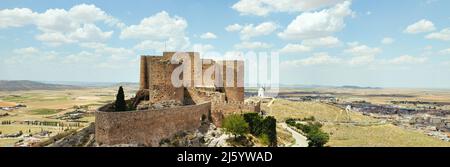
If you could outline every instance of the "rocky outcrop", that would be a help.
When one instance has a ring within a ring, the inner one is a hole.
[[[95,127],[94,123],[91,123],[89,126],[83,129],[78,132],[64,138],[48,146],[51,147],[89,147],[96,146],[95,141]]]

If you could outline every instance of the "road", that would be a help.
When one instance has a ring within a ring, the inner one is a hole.
[[[306,137],[289,127],[286,123],[281,123],[282,127],[290,132],[295,140],[295,144],[294,144],[290,147],[308,147],[308,142]]]

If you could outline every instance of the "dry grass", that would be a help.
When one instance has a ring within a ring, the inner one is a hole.
[[[10,102],[0,101],[0,107],[13,107],[17,105],[16,103],[12,102]]]
[[[273,109],[269,113],[274,116],[280,121],[283,121],[289,118],[304,118],[308,117],[313,116],[319,121],[348,121],[345,111],[335,106],[330,105],[316,102],[293,102],[286,100],[277,99],[271,107]],[[359,113],[355,112],[350,112],[349,115],[353,121],[359,121],[363,122],[368,121],[377,121],[369,117],[366,117]]]
[[[403,129],[394,125],[366,126],[364,127],[360,126],[348,125],[326,124],[323,128],[324,131],[330,134],[330,140],[327,145],[334,147],[337,146],[355,147],[359,146],[366,147],[379,147],[390,146],[394,147],[407,146],[423,147],[424,146],[450,146],[450,143],[442,141],[433,137],[428,136],[417,131]],[[335,106],[314,102],[293,102],[285,100],[276,100],[274,104],[271,106],[272,110],[268,113],[274,116],[279,121],[283,121],[288,118],[303,118],[313,116],[320,121],[339,121],[346,120],[345,113]],[[349,112],[353,121],[364,122],[368,122],[377,121],[377,120],[355,112]]]
[[[328,145],[332,146],[345,147],[413,147],[450,147],[450,142],[446,142],[433,137],[427,136],[417,131],[410,130],[406,130],[396,126],[388,124],[389,125],[374,126],[366,127],[347,125],[326,125],[323,127],[324,131],[331,134],[330,139]]]
[[[13,147],[15,143],[19,141],[19,139],[15,139],[5,138],[4,139],[0,139],[0,146],[7,147]]]

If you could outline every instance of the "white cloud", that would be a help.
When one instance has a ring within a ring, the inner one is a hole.
[[[439,50],[439,54],[444,55],[450,55],[450,48],[446,49],[444,49],[440,51]]]
[[[272,12],[301,12],[313,10],[333,5],[340,2],[345,0],[301,0],[303,1],[295,0],[241,0],[231,7],[243,15],[249,15],[266,16]]]
[[[349,48],[344,51],[344,52],[352,54],[354,56],[359,56],[374,55],[379,54],[381,51],[381,49],[377,48],[373,48],[369,47],[366,45],[359,44],[358,42],[353,42],[348,44],[349,46]]]
[[[200,38],[205,39],[216,39],[217,37],[214,33],[208,32],[203,34],[200,36]]]
[[[295,53],[308,52],[312,50],[313,49],[309,47],[301,44],[288,44],[283,48],[278,51],[283,54],[284,53]]]
[[[278,51],[281,53],[296,53],[307,52],[311,51],[315,48],[322,47],[329,47],[329,48],[338,46],[341,43],[339,39],[335,37],[331,36],[326,37],[318,38],[304,40],[301,44],[292,44],[290,43],[288,44],[283,48]]]
[[[324,37],[311,39],[304,40],[302,43],[303,45],[311,47],[334,47],[340,44],[340,40],[338,38],[331,36],[326,36],[328,37]]]
[[[184,36],[184,32],[188,25],[185,19],[177,16],[171,17],[166,11],[162,11],[152,16],[145,18],[137,25],[132,25],[124,28],[120,35],[120,38],[125,39],[131,38],[138,39],[146,39],[159,40],[166,39],[172,37],[177,37]]]
[[[291,39],[296,40],[301,39],[314,38],[326,36],[341,30],[345,27],[344,18],[353,14],[352,10],[350,9],[351,3],[350,1],[346,1],[331,8],[322,10],[317,12],[305,12],[295,18],[288,26],[284,31],[278,34],[280,38],[285,39]]]
[[[388,37],[386,37],[382,39],[381,42],[381,43],[386,45],[391,44],[395,42],[395,39]]]
[[[148,51],[150,50],[158,52],[169,51],[171,51],[184,50],[188,48],[190,44],[189,38],[185,37],[179,38],[180,37],[176,37],[174,38],[170,38],[164,41],[162,40],[145,40],[134,46],[134,50],[135,49],[143,51]]]
[[[58,32],[55,32],[51,33],[45,33],[37,35],[35,37],[37,40],[46,42],[48,44],[55,46],[61,45],[63,43],[71,43],[75,42],[75,41],[71,39],[62,33]]]
[[[408,55],[402,55],[402,56],[389,60],[388,59],[388,64],[393,64],[397,65],[404,64],[418,64],[423,63],[428,60],[427,59],[426,57],[415,57]]]
[[[195,44],[192,46],[192,50],[195,52],[199,52],[201,56],[202,55],[205,54],[205,53],[213,50],[214,48],[214,46],[209,44]]]
[[[17,27],[21,27],[25,25],[32,24],[37,15],[37,13],[35,13],[31,10],[27,8],[15,8],[13,9],[8,9],[0,10],[0,28]]]
[[[272,47],[273,46],[267,43],[259,42],[251,42],[245,41],[235,45],[235,48],[238,49],[250,49],[248,50],[257,49],[267,49]]]
[[[75,54],[71,54],[67,56],[66,55],[62,61],[62,63],[69,64],[80,63],[84,63],[95,62],[95,59],[93,58],[98,58],[98,55],[94,54],[90,52],[85,51],[81,51],[81,52]]]
[[[32,62],[35,63],[39,63],[39,61],[47,61],[55,59],[58,54],[59,53],[57,53],[53,51],[43,51],[37,48],[33,47],[28,47],[24,48],[14,49],[11,56],[10,56],[3,58],[3,62],[7,64],[24,64]]]
[[[234,25],[230,25],[225,28],[226,31],[231,32],[240,31],[242,28],[242,26],[238,24],[232,24]]]
[[[408,26],[404,31],[404,33],[415,34],[426,32],[434,31],[436,29],[434,25],[431,21],[424,19],[421,20],[415,23]]]
[[[26,48],[22,48],[13,50],[13,53],[20,55],[35,55],[39,53],[39,50],[33,47],[28,47]]]
[[[139,39],[143,41],[138,44],[133,48],[143,50],[152,50],[160,52],[163,51],[176,50],[180,50],[187,49],[188,45],[190,45],[189,39],[186,35],[185,31],[188,25],[187,21],[183,18],[176,16],[171,17],[166,11],[162,11],[152,16],[145,18],[137,25],[132,25],[124,28],[120,35],[120,39]]]
[[[439,32],[435,32],[430,34],[425,37],[428,39],[433,39],[437,40],[450,41],[450,28],[446,28],[444,29]]]
[[[93,49],[95,54],[97,55],[101,55],[107,57],[108,57],[113,60],[129,60],[136,56],[133,50],[125,48],[119,47],[121,48],[110,47],[105,44],[101,43],[83,43],[79,45],[85,48],[88,48]]]
[[[364,55],[366,56],[362,56],[352,57],[354,58],[350,59],[349,64],[352,65],[366,65],[371,63],[375,60],[375,56],[373,55]]]
[[[100,21],[111,26],[122,27],[124,24],[106,13],[94,5],[79,4],[68,10],[62,9],[49,9],[42,13],[38,13],[26,8],[5,9],[0,11],[0,20],[2,24],[0,28],[19,27],[30,25],[35,25],[42,33],[35,36],[37,40],[39,40],[52,45],[59,45],[64,43],[85,42],[96,42],[103,41],[111,37],[113,31],[104,32],[94,24]]]
[[[70,39],[76,40],[81,42],[88,41],[93,42],[104,41],[108,39],[112,36],[113,32],[114,31],[103,32],[96,26],[92,24],[85,24],[84,26],[79,28],[73,32],[68,35]]]
[[[241,38],[243,40],[247,40],[253,37],[268,35],[275,31],[278,27],[277,24],[276,24],[272,22],[264,22],[260,24],[255,26],[252,24],[247,25],[243,26],[240,32]]]
[[[329,54],[325,52],[320,52],[322,53],[316,53],[312,56],[304,59],[297,60],[286,62],[288,64],[299,66],[306,66],[315,65],[332,64],[339,63],[342,61],[338,58],[327,55]]]
[[[359,44],[358,42],[352,42],[354,43],[349,43],[349,48],[345,50],[344,49],[344,53],[347,53],[352,55],[353,57],[349,62],[349,64],[354,65],[362,65],[371,63],[375,60],[375,56],[380,53],[381,53],[381,49],[377,48],[373,48],[369,47],[366,45]]]

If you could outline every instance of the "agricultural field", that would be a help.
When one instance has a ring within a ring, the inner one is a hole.
[[[23,104],[27,107],[22,107],[9,111],[4,111],[0,110],[0,114],[8,114],[0,117],[0,122],[4,122],[0,126],[0,135],[13,134],[22,131],[24,135],[35,134],[42,132],[50,132],[50,137],[71,129],[80,129],[88,125],[95,120],[93,112],[99,107],[114,100],[118,88],[112,87],[107,87],[103,88],[90,88],[63,90],[41,90],[19,91],[0,91],[0,107],[12,107],[18,104]],[[10,138],[0,138],[0,146],[14,146],[15,143],[24,138],[21,137]],[[61,119],[69,113],[80,110],[87,112],[75,120]],[[133,96],[136,88],[125,89],[128,97]]]
[[[315,95],[329,95],[334,96],[342,100],[347,101],[362,101],[362,100],[376,104],[388,104],[392,101],[412,101],[435,102],[450,102],[450,89],[418,89],[396,88],[369,88],[365,89],[349,88],[342,88],[338,87],[334,88],[322,87],[317,88],[306,88],[302,89],[294,88],[285,88],[280,90],[280,95],[286,95],[292,97],[298,96]]]

